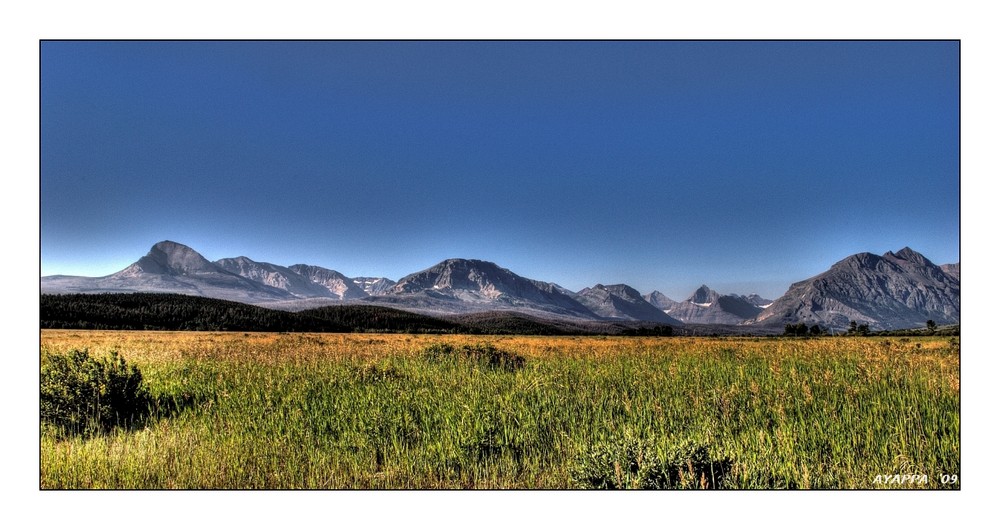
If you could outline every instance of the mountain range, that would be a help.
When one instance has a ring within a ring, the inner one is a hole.
[[[856,254],[834,264],[829,271],[791,285],[787,293],[772,302],[757,295],[719,294],[703,284],[687,299],[677,302],[657,291],[643,295],[630,286],[597,284],[576,293],[553,283],[525,278],[490,262],[472,259],[449,259],[395,281],[377,277],[350,278],[334,270],[314,265],[299,264],[287,266],[258,262],[244,256],[210,261],[191,248],[169,240],[155,244],[147,254],[121,271],[104,277],[50,276],[41,277],[42,294],[138,292],[188,294],[292,311],[342,304],[364,304],[390,307],[432,315],[456,315],[489,312],[515,312],[551,319],[585,321],[638,321],[672,325],[705,324],[778,328],[787,323],[816,323],[832,330],[846,329],[851,321],[881,329],[919,327],[931,319],[943,325],[959,321],[959,264],[936,265],[909,248],[879,256],[868,253]]]
[[[756,294],[746,295],[731,294],[727,295],[721,295],[703,284],[688,298],[680,302],[673,301],[658,291],[654,291],[644,297],[648,302],[672,317],[684,323],[740,325],[757,317],[772,301],[763,298]]]

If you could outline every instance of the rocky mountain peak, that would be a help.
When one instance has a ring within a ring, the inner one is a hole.
[[[443,261],[429,268],[402,278],[389,291],[398,293],[448,289],[478,292],[492,298],[522,290],[528,281],[491,262],[471,259],[453,258]]]
[[[460,270],[475,269],[500,269],[499,266],[492,262],[482,260],[461,258],[448,258],[432,268],[440,268]]]
[[[678,303],[657,290],[653,290],[655,291],[643,296],[645,300],[655,307],[661,310],[669,310]]]
[[[758,307],[763,307],[772,304],[773,300],[765,298],[756,293],[751,294],[743,297],[742,298],[751,304]]]
[[[626,284],[613,284],[615,285],[604,286],[608,291],[614,293],[618,296],[632,300],[643,300],[642,296],[637,290]]]
[[[697,304],[710,304],[718,300],[719,294],[705,285],[701,285],[692,295],[687,301]]]
[[[926,257],[908,247],[906,247],[896,252],[888,252],[882,257],[896,261],[903,261],[922,267],[933,265]]]
[[[883,263],[884,258],[872,253],[866,252],[862,252],[848,257],[836,263],[832,268],[847,267],[855,269],[876,269],[880,263]]]
[[[592,293],[597,292],[605,293],[634,301],[635,300],[645,300],[639,292],[633,288],[625,284],[620,284],[606,285],[599,283],[592,287],[581,290],[578,294]]]
[[[489,261],[453,258],[441,262],[425,270],[405,276],[385,291],[378,301],[391,299],[402,300],[412,304],[447,305],[474,308],[504,309],[509,308],[532,311],[540,309],[549,312],[592,318],[597,317],[571,294],[556,285],[527,279]]]
[[[126,270],[133,269],[129,272],[143,272],[157,274],[175,274],[182,275],[201,272],[217,272],[218,268],[197,252],[188,246],[171,241],[162,241],[152,246],[149,252]]]

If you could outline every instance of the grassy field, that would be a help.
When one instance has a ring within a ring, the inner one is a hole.
[[[940,475],[959,475],[959,356],[957,338],[831,338],[804,340],[715,338],[513,337],[330,334],[44,331],[40,337],[43,355],[85,348],[98,357],[115,350],[139,368],[159,408],[142,425],[91,436],[62,436],[41,428],[40,484],[43,489],[108,488],[334,489],[367,488],[637,488],[822,489],[955,488],[958,484],[941,484]],[[879,476],[927,475],[927,482],[878,481]]]

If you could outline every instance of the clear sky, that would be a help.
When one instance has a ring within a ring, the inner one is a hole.
[[[584,42],[51,42],[41,43],[41,273],[98,276],[115,272],[143,256],[156,241],[168,239],[189,245],[211,260],[241,255],[275,264],[316,264],[353,276],[401,277],[452,257],[487,259],[526,277],[555,282],[574,290],[598,283],[627,283],[645,293],[655,289],[682,300],[703,283],[719,291],[781,296],[791,283],[819,273],[849,254],[913,248],[938,264],[959,261],[959,44],[955,42],[588,41]]]

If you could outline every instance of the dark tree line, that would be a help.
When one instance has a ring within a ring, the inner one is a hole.
[[[788,336],[819,336],[828,334],[828,331],[817,324],[810,326],[804,323],[792,324],[790,323],[785,325],[785,329],[784,334]]]
[[[847,334],[852,335],[859,335],[866,336],[870,334],[870,325],[866,323],[860,324],[853,320],[849,324]]]
[[[127,330],[255,331],[305,331],[328,332],[351,331],[340,323],[320,319],[313,316],[263,308],[235,302],[173,294],[130,293],[126,294],[96,294],[42,295],[40,302],[40,323],[42,328]]]
[[[357,332],[396,332],[419,333],[468,333],[467,328],[463,325],[445,320],[400,310],[378,306],[370,306],[353,305],[349,306],[329,306],[295,313],[302,316],[336,324],[346,331]]]
[[[547,335],[616,334],[670,336],[673,331],[669,326],[637,327],[594,326],[594,330],[571,328],[536,320],[522,315],[504,313],[455,316],[443,319],[380,306],[354,305],[330,306],[298,312],[276,310],[235,302],[176,294],[128,293],[122,294],[41,295],[40,327],[47,329],[159,330],[194,331],[351,332],[377,332]]]
[[[666,325],[659,325],[652,327],[629,329],[624,330],[619,334],[626,336],[673,336],[673,327]]]

